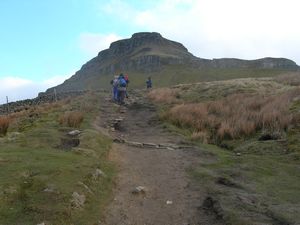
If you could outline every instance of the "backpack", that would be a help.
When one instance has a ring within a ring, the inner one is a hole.
[[[120,88],[121,87],[126,87],[127,85],[127,83],[125,79],[121,78],[119,81]]]

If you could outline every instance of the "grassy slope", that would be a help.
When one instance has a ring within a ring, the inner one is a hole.
[[[190,171],[191,175],[198,181],[200,186],[206,186],[211,195],[218,198],[225,213],[225,219],[230,224],[253,224],[254,220],[266,223],[293,224],[300,220],[300,191],[299,187],[300,183],[300,171],[299,164],[300,156],[299,127],[294,126],[287,134],[287,144],[276,141],[258,141],[259,134],[240,140],[227,141],[227,145],[231,147],[231,150],[223,149],[213,145],[206,145],[196,142],[203,149],[216,157],[215,161],[202,164]],[[174,102],[197,102],[218,99],[233,93],[257,92],[269,95],[284,92],[292,88],[291,86],[279,84],[269,79],[247,79],[219,82],[207,82],[190,85],[181,85],[172,89],[177,92],[175,96],[180,98],[174,98]],[[170,128],[189,137],[193,131],[188,128],[179,128],[169,124]],[[220,177],[224,178],[234,184],[233,186],[228,185],[216,184]],[[291,110],[300,111],[300,106],[299,101],[296,101],[293,105]],[[237,156],[235,152],[239,152],[242,156]]]
[[[60,104],[48,106],[42,109],[34,119],[25,114],[19,123],[12,127],[7,137],[0,139],[0,224],[6,225],[15,224],[36,224],[47,221],[54,225],[71,224],[94,224],[100,219],[103,207],[108,199],[111,188],[114,171],[112,165],[106,161],[107,155],[111,142],[92,127],[92,122],[101,106],[96,96],[88,95],[76,98],[68,104]],[[80,148],[89,149],[90,154],[84,154],[61,150],[55,147],[60,144],[60,138],[71,128],[59,126],[58,117],[67,110],[74,110],[87,111],[81,128],[84,132],[80,138]],[[72,209],[70,202],[73,191],[86,196],[87,200],[83,209]],[[96,181],[92,181],[92,173],[99,167],[107,175]],[[92,195],[82,186],[77,183],[82,182],[90,187],[93,193]],[[46,187],[53,191],[45,192]]]
[[[183,65],[168,65],[164,66],[162,70],[158,72],[145,73],[141,73],[134,71],[118,71],[129,74],[130,84],[130,88],[138,88],[145,87],[145,82],[148,76],[152,76],[154,87],[164,87],[177,84],[184,83],[190,83],[204,81],[226,80],[231,79],[253,77],[271,77],[285,72],[284,70],[272,69],[218,69],[216,68],[199,70],[194,68]],[[82,89],[82,87],[93,90],[101,88],[106,88],[110,87],[110,82],[115,74],[110,75],[92,76],[82,80],[76,81],[71,81],[76,83],[71,85],[76,87],[76,89]]]

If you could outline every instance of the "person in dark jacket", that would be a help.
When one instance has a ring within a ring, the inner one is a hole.
[[[126,87],[126,92],[125,95],[126,93],[126,98],[128,98],[128,90],[129,78],[127,73],[124,78],[127,84]]]
[[[147,81],[146,82],[147,89],[153,88],[152,87],[152,82],[151,77],[148,77]]]

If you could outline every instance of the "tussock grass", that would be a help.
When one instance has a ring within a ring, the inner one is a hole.
[[[281,83],[293,86],[299,86],[300,84],[300,72],[296,72],[292,73],[293,72],[285,74],[284,74],[276,77],[273,79],[279,83]]]
[[[180,96],[178,91],[174,89],[166,88],[160,88],[152,90],[148,93],[148,98],[149,98],[153,101],[157,103],[166,103],[170,104],[171,103],[175,103],[179,101],[180,100],[178,100]]]
[[[191,103],[175,105],[163,116],[174,124],[180,127],[186,127],[194,129],[193,138],[199,136],[201,140],[206,135],[210,141],[214,142],[225,139],[236,139],[252,135],[258,131],[268,132],[274,134],[286,131],[293,120],[293,115],[289,110],[291,103],[295,97],[300,96],[300,89],[289,91],[283,94],[274,96],[265,96],[257,94],[253,95],[247,94],[234,94],[219,100],[200,103]]]
[[[79,128],[81,124],[83,121],[84,117],[82,112],[78,111],[74,111],[70,112],[67,112],[60,116],[59,119],[59,124],[62,125],[66,125],[70,127]]]
[[[222,81],[200,82],[188,84],[179,84],[175,86],[168,88],[161,88],[153,89],[148,95],[149,99],[156,103],[165,103],[169,104],[194,102],[202,102],[210,100],[215,100],[235,94],[258,94],[266,96],[278,94],[283,93],[294,88],[287,84],[277,82],[272,78],[245,78],[241,79],[229,80]]]
[[[9,129],[10,122],[10,118],[6,116],[0,116],[0,136],[5,136],[7,133],[8,127]]]

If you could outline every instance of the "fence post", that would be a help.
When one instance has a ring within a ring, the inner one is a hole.
[[[57,101],[57,95],[56,88],[54,88],[54,96],[56,103]]]
[[[7,113],[8,115],[10,110],[9,107],[9,103],[8,96],[6,96],[7,108]]]

